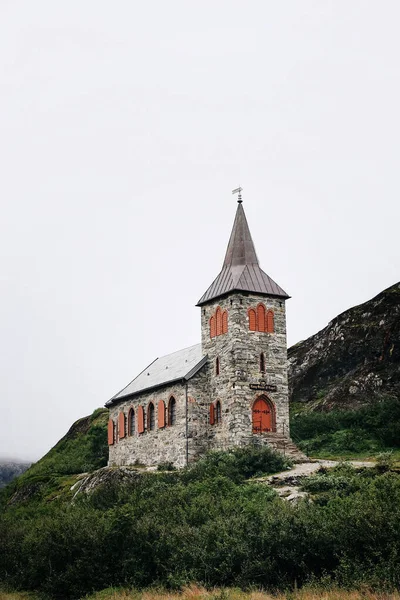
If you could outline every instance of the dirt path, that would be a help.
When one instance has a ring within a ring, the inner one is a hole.
[[[301,478],[305,476],[309,476],[318,471],[321,467],[332,468],[339,464],[342,461],[322,460],[317,460],[312,462],[298,463],[293,466],[293,468],[287,470],[258,480],[269,484],[274,488],[278,495],[290,502],[295,502],[302,498],[307,496],[306,492],[300,490],[301,482]],[[345,462],[357,468],[364,467],[373,467],[377,463],[370,461],[354,461],[350,460]]]
[[[271,482],[274,481],[284,480],[290,477],[296,477],[313,474],[321,467],[333,467],[339,464],[342,461],[324,460],[320,459],[312,462],[298,463],[294,465],[291,469],[272,475],[267,479]],[[370,461],[356,461],[350,460],[345,462],[350,464],[355,467],[372,467],[377,463]]]

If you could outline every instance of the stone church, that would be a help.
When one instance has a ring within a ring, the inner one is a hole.
[[[140,465],[153,466],[163,463],[171,463],[177,467],[184,467],[211,449],[224,449],[251,444],[267,444],[293,455],[297,449],[290,440],[289,421],[285,303],[289,295],[261,269],[240,198],[222,269],[198,302],[201,315],[201,343],[156,359],[105,404],[111,413],[108,427],[109,465]]]

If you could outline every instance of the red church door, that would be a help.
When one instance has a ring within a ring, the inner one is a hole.
[[[271,404],[264,398],[258,398],[254,403],[252,411],[252,421],[253,433],[270,432],[275,430],[274,416],[274,412]]]

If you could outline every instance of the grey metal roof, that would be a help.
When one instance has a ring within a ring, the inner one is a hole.
[[[242,204],[239,202],[234,223],[222,269],[217,277],[198,302],[198,307],[213,299],[217,298],[235,290],[253,292],[265,295],[271,295],[276,297],[289,298],[288,294],[260,268],[259,263]]]
[[[109,400],[105,406],[110,406],[122,399],[128,396],[170,383],[177,380],[189,379],[195,375],[201,367],[205,364],[207,357],[202,355],[201,344],[197,344],[190,347],[156,359],[124,388]]]

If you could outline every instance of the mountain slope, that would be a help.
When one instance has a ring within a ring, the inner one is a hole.
[[[32,500],[37,501],[54,499],[71,487],[76,480],[75,475],[101,468],[107,464],[108,456],[107,433],[108,409],[98,408],[91,415],[80,419],[73,424],[65,436],[43,457],[3,490],[3,503],[18,503]]]
[[[353,409],[389,397],[400,398],[400,282],[378,294],[371,300],[348,310],[334,318],[323,330],[290,348],[288,352],[290,397],[291,404],[306,403],[310,410],[329,411],[336,409]]]

